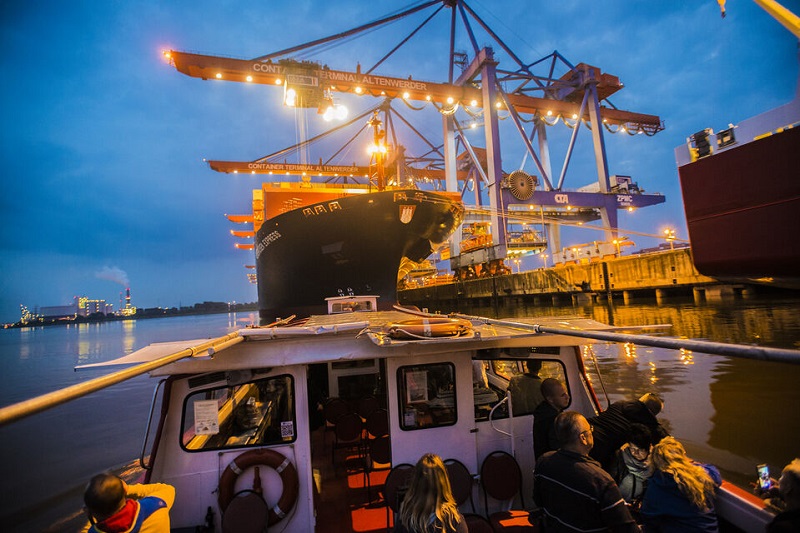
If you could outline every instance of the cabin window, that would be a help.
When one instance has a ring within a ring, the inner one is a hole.
[[[536,359],[519,360],[514,358],[504,360],[473,360],[473,391],[476,421],[488,420],[491,409],[506,396],[506,391],[510,391],[515,416],[530,415],[543,399],[540,389],[543,379],[554,378],[568,386],[563,365],[560,361]],[[493,419],[509,417],[508,403],[500,406],[494,413]]]
[[[455,387],[455,366],[451,363],[428,364],[400,367],[397,372],[400,413],[400,427],[404,430],[412,430],[453,425],[457,422]]]
[[[293,379],[289,374],[233,385],[228,385],[194,392],[184,401],[181,446],[188,451],[203,451],[227,448],[281,444],[293,441],[297,438]]]

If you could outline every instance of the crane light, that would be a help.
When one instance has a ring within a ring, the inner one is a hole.
[[[295,89],[291,88],[287,88],[285,91],[284,100],[284,105],[291,107],[296,107],[297,94]]]
[[[220,73],[216,73],[215,77],[218,79],[222,79],[222,74]]]
[[[406,91],[406,92],[403,93],[403,97],[404,99],[408,99],[410,97],[410,93]]]
[[[247,83],[248,82],[252,82],[253,80],[252,76],[248,75],[246,78]]]

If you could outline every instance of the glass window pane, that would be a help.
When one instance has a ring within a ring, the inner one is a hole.
[[[180,444],[189,451],[196,451],[236,447],[259,446],[290,442],[296,439],[296,424],[293,380],[290,375],[257,380],[234,386],[225,386],[194,392],[185,399],[183,411],[183,430]]]
[[[520,416],[532,414],[538,404],[543,400],[540,389],[542,380],[549,378],[556,378],[568,387],[562,362],[552,360],[530,359],[528,360],[501,360],[481,361],[480,365],[486,369],[486,387],[478,381],[474,383],[473,392],[475,407],[475,421],[488,420],[489,414],[492,408],[506,396],[506,390],[510,392],[515,416]],[[508,417],[508,404],[504,404],[494,411],[493,419],[499,419]]]
[[[397,374],[398,383],[400,414],[401,418],[400,425],[403,430],[411,430],[452,425],[456,424],[457,418],[455,388],[455,366],[451,363],[433,364],[400,367]]]

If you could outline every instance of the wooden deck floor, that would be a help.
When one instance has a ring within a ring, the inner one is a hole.
[[[312,464],[320,491],[315,496],[315,505],[317,513],[316,533],[378,533],[387,531],[387,510],[383,494],[383,485],[389,469],[370,472],[370,481],[371,485],[369,498],[364,476],[364,460],[354,453],[337,449],[336,466],[332,464],[331,457],[332,435],[328,434],[324,441],[324,428],[320,428],[312,433]]]

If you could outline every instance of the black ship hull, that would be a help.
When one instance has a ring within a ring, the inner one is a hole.
[[[255,244],[260,320],[262,324],[294,314],[301,316],[326,312],[325,298],[347,294],[378,295],[378,309],[387,309],[396,303],[398,269],[403,259],[421,261],[448,238],[462,221],[463,207],[457,195],[404,189],[345,196],[301,207],[276,216],[264,222],[257,234]]]

